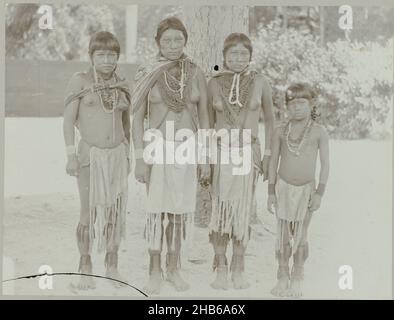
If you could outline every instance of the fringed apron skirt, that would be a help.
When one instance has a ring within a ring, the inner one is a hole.
[[[276,190],[277,204],[277,209],[276,214],[278,222],[277,225],[277,233],[276,252],[279,253],[284,251],[285,242],[285,234],[289,235],[289,240],[293,242],[293,252],[296,252],[302,238],[303,227],[307,219],[309,219],[311,213],[308,209],[310,198],[315,188],[315,182],[313,181],[307,184],[298,186],[290,184],[281,179],[278,174],[275,190]]]
[[[183,143],[188,143],[196,137],[194,135],[184,142],[178,141],[172,141],[174,148],[166,146],[166,141],[161,136],[157,136],[155,140],[159,148],[163,148],[164,159],[164,163],[155,163],[151,165],[147,199],[147,218],[145,232],[145,236],[150,250],[161,250],[162,236],[163,214],[172,214],[176,216],[175,219],[181,219],[181,227],[182,241],[190,241],[190,237],[193,225],[193,219],[196,206],[197,182],[197,163],[191,159],[189,163],[183,164],[171,163],[165,163],[166,153],[172,152]],[[175,229],[172,233],[171,247],[173,247],[175,242]],[[169,221],[165,220],[164,224]]]
[[[81,140],[78,147],[78,156],[81,166],[90,166],[90,181],[89,200],[90,222],[90,250],[92,247],[94,238],[98,239],[97,247],[99,252],[117,247],[125,236],[126,210],[128,191],[129,151],[129,145],[126,140],[114,148],[99,148],[88,144],[83,140]]]
[[[222,235],[226,234],[231,238],[241,241],[245,246],[250,238],[250,228],[251,212],[253,208],[253,204],[256,184],[261,171],[261,153],[259,140],[255,137],[249,147],[230,147],[224,144],[218,143],[218,163],[214,166],[212,184],[212,212],[209,227],[210,233],[217,232]],[[238,152],[241,156],[251,151],[251,157],[246,157],[251,161],[249,173],[241,175],[235,175],[233,170],[241,167],[231,163],[227,164],[220,163],[224,153]]]

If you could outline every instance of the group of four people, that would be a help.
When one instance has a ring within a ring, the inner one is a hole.
[[[128,176],[131,170],[130,145],[134,146],[135,178],[146,185],[147,197],[145,235],[149,250],[149,280],[145,288],[147,294],[159,294],[162,281],[162,249],[166,246],[166,279],[180,292],[190,287],[179,272],[182,243],[190,234],[193,223],[198,183],[211,184],[212,206],[209,228],[209,239],[214,251],[213,268],[217,275],[211,286],[216,289],[227,289],[229,268],[234,288],[240,289],[249,287],[243,273],[246,248],[251,234],[250,224],[256,185],[260,173],[268,180],[268,209],[277,215],[278,223],[276,254],[279,263],[278,282],[271,293],[281,296],[300,296],[303,265],[308,253],[307,230],[312,212],[318,208],[328,176],[328,138],[324,128],[315,122],[315,94],[311,87],[302,83],[291,85],[286,92],[286,102],[290,119],[286,124],[275,129],[270,85],[265,77],[249,67],[253,49],[250,39],[242,33],[232,33],[225,39],[223,50],[223,70],[212,77],[207,84],[204,72],[183,52],[189,36],[180,19],[170,17],[159,23],[155,39],[159,50],[156,61],[137,69],[132,94],[126,82],[117,75],[116,70],[120,47],[116,37],[108,32],[99,32],[92,36],[89,46],[91,65],[90,71],[75,74],[69,83],[64,114],[64,134],[67,153],[67,173],[77,177],[81,204],[80,220],[77,229],[77,241],[80,254],[79,271],[84,274],[92,274],[91,254],[93,239],[97,239],[99,251],[106,251],[105,262],[107,277],[121,279],[117,269],[119,244],[125,233]],[[235,128],[239,138],[248,135],[241,143],[234,143],[234,139],[215,138],[216,156],[219,160],[212,164],[210,151],[204,153],[203,161],[182,163],[146,161],[146,134],[160,142],[166,155],[186,142],[169,132],[169,122],[177,133],[183,130],[191,133],[185,141],[196,140],[199,131],[212,129],[233,135]],[[220,161],[226,153],[235,151],[242,155],[250,151],[250,170],[242,174],[233,174],[237,164]],[[265,123],[265,150],[262,158],[259,137],[259,118],[262,110]],[[82,275],[77,287],[81,289],[95,288],[93,278]],[[316,159],[319,150],[321,161],[319,187],[314,186]],[[233,245],[231,262],[229,267],[226,252],[230,239]],[[75,148],[75,126],[82,137]],[[294,257],[293,271],[289,273],[289,260],[292,253]]]

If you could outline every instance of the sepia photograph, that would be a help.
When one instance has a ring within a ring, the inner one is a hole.
[[[5,3],[5,55],[4,190],[2,256],[2,294],[9,297],[103,297],[193,299],[392,299],[392,165],[394,6],[319,5],[311,6],[221,5],[158,5],[78,2],[53,4],[33,3]]]

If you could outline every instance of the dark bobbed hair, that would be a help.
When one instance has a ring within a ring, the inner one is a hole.
[[[111,33],[107,31],[100,31],[92,35],[89,44],[89,53],[90,57],[92,57],[95,51],[98,50],[112,50],[116,52],[119,59],[120,51],[120,46],[119,42],[115,36]]]
[[[250,55],[250,59],[251,61],[253,50],[252,43],[249,37],[243,33],[231,33],[231,34],[227,36],[224,42],[223,49],[223,57],[224,63],[223,63],[225,68],[228,68],[226,64],[225,58],[226,56],[227,51],[232,47],[240,43],[244,45],[249,51]]]
[[[313,105],[311,113],[312,120],[316,120],[319,116],[315,102],[316,98],[317,98],[317,94],[315,90],[312,86],[307,83],[301,82],[297,82],[299,83],[294,83],[289,86],[286,91],[285,97],[286,105],[291,101],[297,98],[303,98],[309,100],[314,103],[313,104]]]

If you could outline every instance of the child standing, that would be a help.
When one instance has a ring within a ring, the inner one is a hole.
[[[297,83],[290,86],[286,92],[286,103],[289,115],[289,122],[275,129],[272,142],[272,156],[269,169],[268,204],[268,211],[276,214],[277,220],[276,258],[279,264],[277,274],[278,282],[271,292],[273,295],[280,296],[298,297],[302,295],[303,266],[308,256],[307,230],[311,219],[312,213],[319,208],[328,178],[329,172],[329,148],[327,132],[323,127],[315,122],[316,115],[315,92],[308,84]],[[320,174],[318,187],[315,189],[315,173],[318,150],[320,158]],[[293,254],[293,266],[290,276],[289,269],[289,259]]]

